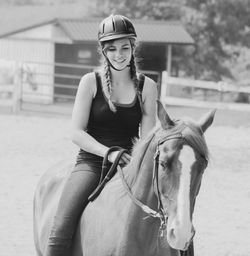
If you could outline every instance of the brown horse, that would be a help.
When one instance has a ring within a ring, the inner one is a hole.
[[[199,191],[203,173],[207,165],[208,157],[208,149],[203,134],[213,121],[215,111],[210,111],[198,123],[188,119],[176,120],[171,120],[162,104],[158,101],[158,115],[159,123],[146,139],[137,142],[133,149],[131,162],[124,169],[118,168],[118,172],[106,186],[96,200],[88,204],[80,219],[71,251],[72,256],[154,256],[166,256],[181,255],[180,250],[185,252],[191,243],[195,232],[192,222],[192,215],[196,197]],[[42,256],[46,246],[51,225],[65,180],[71,168],[64,165],[47,172],[41,179],[35,192],[34,205],[34,236],[37,255]]]

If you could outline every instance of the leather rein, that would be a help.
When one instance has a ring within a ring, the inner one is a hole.
[[[156,193],[158,204],[158,209],[157,211],[151,208],[143,203],[135,197],[131,191],[131,190],[126,182],[122,169],[119,165],[117,166],[118,172],[122,181],[124,187],[127,193],[133,202],[143,210],[148,216],[148,217],[159,218],[160,220],[159,236],[163,237],[164,230],[165,230],[167,226],[168,214],[165,212],[161,198],[161,195],[159,189],[158,177],[159,157],[160,153],[159,148],[160,145],[169,140],[176,139],[184,139],[184,138],[181,133],[178,133],[174,134],[168,135],[158,141],[157,144],[156,151],[154,155],[153,181],[155,178],[156,182]],[[155,137],[153,136],[152,140]]]

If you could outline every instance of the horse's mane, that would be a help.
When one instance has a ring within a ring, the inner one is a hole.
[[[147,150],[151,142],[155,135],[155,132],[160,128],[156,126],[156,127],[151,130],[147,136],[143,139],[138,139],[135,141],[134,142],[134,146],[133,146],[131,158],[132,158],[131,162],[125,167],[126,169],[127,170],[123,173],[129,173],[129,176],[127,180],[131,185],[135,182],[137,178],[141,168],[141,164],[143,160]]]
[[[133,157],[137,157],[141,152],[146,149],[154,136],[156,132],[159,128],[157,125],[156,127],[154,127],[144,139],[138,139],[134,141],[134,143],[132,151],[132,155]]]

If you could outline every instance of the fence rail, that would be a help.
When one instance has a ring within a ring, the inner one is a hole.
[[[250,87],[243,87],[223,82],[216,82],[195,80],[172,77],[168,76],[167,72],[162,72],[162,79],[161,90],[160,95],[161,101],[168,105],[184,106],[197,107],[202,107],[209,108],[212,106],[219,109],[232,109],[239,110],[250,111]]]

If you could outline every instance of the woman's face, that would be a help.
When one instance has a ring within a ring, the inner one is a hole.
[[[127,67],[130,63],[131,58],[132,54],[132,50],[133,50],[129,39],[125,38],[127,39],[118,39],[111,42],[106,43],[104,49],[106,56],[109,60],[109,61],[116,69],[121,70],[122,70]]]

